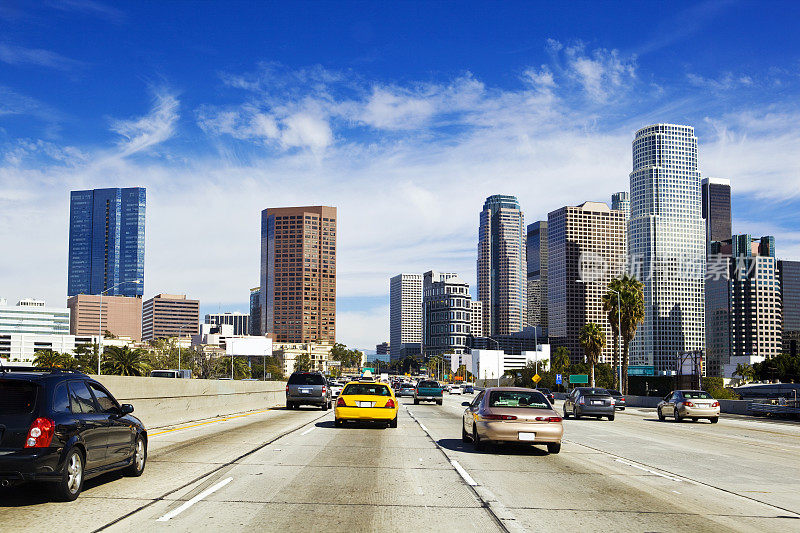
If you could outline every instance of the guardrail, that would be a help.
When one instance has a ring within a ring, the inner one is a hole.
[[[786,416],[800,416],[800,408],[787,405],[770,404],[757,402],[752,402],[748,404],[748,410],[757,414],[770,414]]]

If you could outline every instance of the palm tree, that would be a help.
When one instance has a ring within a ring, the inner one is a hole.
[[[591,387],[595,387],[595,366],[605,345],[605,334],[601,327],[595,323],[586,323],[581,330],[579,340],[584,349],[586,355],[587,361],[590,365],[591,381]]]
[[[74,360],[70,354],[62,353],[47,349],[49,350],[42,350],[35,353],[35,357],[33,363],[35,367],[42,368],[72,368]]]
[[[619,337],[619,328],[621,321],[621,312],[620,307],[622,284],[620,277],[611,280],[608,286],[609,290],[602,298],[603,308],[607,314],[612,334],[612,370],[614,370],[613,380],[615,389],[620,389],[619,378],[616,370],[619,366],[619,344],[617,340]]]
[[[551,357],[552,361],[550,366],[553,371],[558,373],[562,373],[570,366],[570,351],[565,347],[559,346],[554,351]]]
[[[746,383],[754,378],[754,370],[751,365],[738,363],[734,372],[733,375],[739,375],[744,383]]]
[[[106,373],[127,376],[140,376],[148,374],[149,368],[145,361],[145,352],[140,349],[132,349],[127,346],[120,347],[116,346],[112,346],[104,349],[103,371]]]
[[[628,352],[629,346],[635,335],[638,325],[644,321],[645,310],[644,309],[644,287],[643,283],[634,277],[624,273],[620,280],[620,298],[622,325],[622,336],[623,340],[622,359],[622,382],[620,385],[620,389],[623,394],[628,394],[628,362],[629,364]]]
[[[311,370],[312,364],[311,360],[309,355],[305,353],[301,353],[296,357],[295,364],[295,372],[305,372]]]

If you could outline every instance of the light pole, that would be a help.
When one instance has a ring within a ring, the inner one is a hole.
[[[99,326],[98,349],[98,360],[97,375],[101,375],[102,338],[103,340],[102,321],[102,298],[105,293],[127,283],[132,283],[139,284],[143,281],[140,278],[135,280],[129,280],[121,282],[100,292],[99,295]]]
[[[491,337],[487,337],[488,339],[489,340],[495,343],[497,350],[497,385],[499,388],[500,384],[500,355],[499,351],[500,351],[499,341],[496,340]]]

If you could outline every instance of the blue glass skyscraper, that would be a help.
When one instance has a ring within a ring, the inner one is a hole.
[[[68,274],[68,296],[80,294],[100,294],[142,297],[144,286],[144,262],[145,216],[146,199],[145,188],[110,188],[71,192]],[[141,283],[127,283],[140,279]]]

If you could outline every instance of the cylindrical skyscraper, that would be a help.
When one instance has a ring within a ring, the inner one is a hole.
[[[494,195],[486,199],[480,218],[477,270],[478,278],[478,298],[483,304],[484,335],[496,335],[507,334],[522,330],[527,309],[526,229],[524,222],[524,216],[516,196]]]
[[[632,365],[654,365],[657,371],[676,370],[676,357],[681,352],[704,349],[704,279],[706,267],[704,223],[701,214],[701,186],[697,160],[697,139],[691,126],[667,124],[654,124],[638,130],[633,141],[633,170],[630,176],[631,208],[628,239],[631,268],[644,284],[645,321],[639,327],[631,347],[630,360]]]

